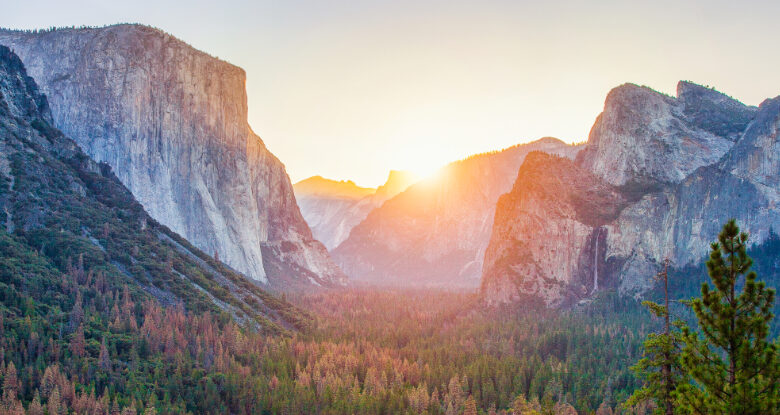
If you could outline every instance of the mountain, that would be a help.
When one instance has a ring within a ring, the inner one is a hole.
[[[736,218],[741,228],[751,233],[751,242],[760,246],[780,224],[780,145],[777,138],[780,125],[780,97],[764,101],[758,108],[746,106],[717,91],[687,82],[679,82],[676,98],[628,83],[609,92],[603,113],[597,118],[586,145],[573,162],[542,156],[529,157],[520,169],[513,188],[496,206],[494,227],[483,270],[482,292],[488,303],[516,302],[522,299],[541,299],[548,307],[571,304],[605,288],[615,288],[631,296],[649,290],[664,258],[669,258],[679,268],[701,261],[726,220]]]
[[[393,197],[407,189],[410,186],[419,180],[413,173],[405,171],[391,170],[385,183],[381,186],[377,188],[375,194],[381,199],[386,200]]]
[[[366,217],[370,211],[378,207],[388,199],[394,196],[407,188],[415,181],[415,177],[411,173],[393,170],[389,174],[387,181],[377,189],[359,187],[351,181],[336,181],[316,176],[300,181],[293,186],[301,213],[311,229],[315,238],[320,241],[330,250],[334,249],[349,236],[350,231]]]
[[[578,159],[581,164],[611,184],[618,185],[665,183],[678,183],[699,167],[712,164],[720,159],[732,146],[737,133],[718,127],[723,123],[742,132],[755,113],[755,109],[743,105],[717,92],[682,81],[678,87],[678,98],[669,97],[645,87],[628,84],[613,89],[606,98],[604,111],[598,116],[590,134],[588,142]],[[717,120],[719,116],[726,119]]]
[[[352,280],[374,284],[441,286],[471,288],[479,286],[483,258],[490,236],[496,203],[500,195],[510,190],[519,168],[527,154],[533,151],[543,151],[573,158],[580,147],[568,145],[554,138],[544,138],[534,142],[520,145],[496,152],[477,155],[445,166],[433,177],[415,184],[372,211],[331,254]]]
[[[324,178],[320,176],[315,176],[296,182],[293,186],[296,198],[305,197],[314,197],[318,196],[327,197],[333,197],[353,199],[359,199],[369,195],[376,193],[376,189],[357,186],[353,181],[338,181]]]
[[[0,44],[7,44],[18,54],[49,99],[54,125],[74,140],[92,159],[109,164],[119,179],[154,218],[205,251],[216,256],[233,268],[259,282],[278,288],[318,285],[340,285],[346,279],[322,245],[313,238],[297,207],[292,187],[283,165],[251,130],[247,122],[246,76],[242,69],[212,57],[159,30],[143,26],[123,24],[101,28],[69,29],[35,32],[0,30]]]
[[[302,321],[293,307],[273,297],[243,277],[191,245],[179,236],[150,217],[116,177],[107,164],[95,162],[82,152],[76,143],[55,128],[47,99],[26,72],[20,59],[6,47],[0,45],[0,223],[0,290],[3,301],[0,310],[7,318],[19,312],[13,304],[31,300],[37,310],[70,310],[83,292],[85,303],[126,291],[137,302],[151,301],[164,305],[180,304],[193,313],[209,312],[230,317],[243,324],[277,330],[281,327],[293,328]]]
[[[615,186],[610,185],[568,159],[533,151],[527,157],[520,169],[512,191],[499,197],[491,238],[485,256],[482,284],[487,297],[493,302],[516,302],[525,294],[531,293],[551,301],[572,297],[581,298],[598,289],[599,280],[599,265],[603,269],[603,261],[593,261],[603,257],[605,232],[593,231],[615,219],[628,202]]]

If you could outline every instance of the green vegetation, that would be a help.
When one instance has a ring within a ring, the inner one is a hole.
[[[770,323],[773,318],[775,291],[757,280],[757,273],[751,270],[753,261],[747,252],[748,235],[740,232],[735,220],[725,224],[717,242],[712,243],[710,257],[706,264],[714,291],[707,282],[701,285],[701,297],[684,302],[692,311],[699,329],[694,331],[682,320],[675,321],[676,331],[668,327],[669,302],[662,306],[654,303],[646,303],[655,314],[666,318],[667,326],[663,334],[649,336],[645,344],[645,357],[635,366],[646,379],[646,385],[632,396],[629,406],[650,399],[656,406],[655,414],[767,414],[780,412],[780,357],[777,340],[770,344]],[[778,242],[772,232],[766,245],[770,246]],[[768,260],[777,261],[776,253]]]
[[[664,291],[664,304],[648,301],[642,302],[655,317],[662,318],[664,322],[663,331],[659,333],[650,333],[644,345],[645,349],[643,358],[638,361],[632,368],[638,376],[645,381],[645,385],[634,393],[624,405],[631,408],[637,408],[651,401],[656,403],[655,414],[674,415],[676,406],[675,399],[678,386],[689,381],[687,374],[683,370],[680,359],[680,346],[683,341],[681,331],[685,325],[679,320],[672,322],[669,310],[668,269],[668,261],[666,261],[663,270],[659,275]]]
[[[607,292],[587,305],[563,312],[515,308],[484,309],[476,296],[433,291],[393,291],[347,290],[294,297],[297,308],[277,299],[280,312],[301,317],[301,330],[287,335],[240,326],[222,312],[194,301],[164,308],[137,281],[114,269],[106,259],[111,246],[118,245],[109,226],[108,236],[99,235],[98,244],[70,235],[66,243],[56,242],[68,231],[24,234],[0,232],[0,342],[3,390],[2,413],[42,412],[103,414],[111,411],[131,413],[311,413],[340,414],[409,413],[446,414],[533,413],[546,414],[597,413],[641,413],[652,409],[639,403],[629,412],[619,406],[642,385],[628,368],[641,354],[642,338],[662,327],[636,301]],[[224,267],[167,230],[166,235],[222,274],[229,272]],[[153,237],[149,243],[172,255],[182,249]],[[753,251],[776,257],[777,253],[762,246]],[[657,341],[656,357],[667,350],[664,341]],[[140,246],[130,263],[141,263]],[[670,288],[673,298],[682,294]]]

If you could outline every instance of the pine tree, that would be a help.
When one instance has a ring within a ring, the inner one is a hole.
[[[682,334],[680,330],[683,324],[681,321],[672,322],[670,317],[668,279],[668,260],[666,260],[662,271],[657,275],[657,279],[663,284],[664,294],[664,305],[649,301],[642,302],[656,317],[664,318],[664,325],[663,332],[659,334],[653,333],[649,334],[644,344],[644,357],[637,362],[631,369],[641,378],[645,379],[645,385],[634,393],[624,405],[624,407],[632,407],[647,401],[655,401],[656,407],[653,413],[659,415],[671,415],[684,412],[676,406],[675,392],[679,384],[686,382],[686,377],[681,367],[679,347],[682,342]]]
[[[595,414],[598,415],[613,415],[613,412],[611,408],[606,402],[602,402],[597,410]]]
[[[73,335],[70,342],[69,348],[71,352],[75,356],[82,357],[86,354],[85,345],[86,344],[84,336],[83,325],[79,325],[76,331]]]
[[[18,377],[16,368],[13,362],[10,362],[7,367],[5,371],[2,389],[4,397],[8,396],[16,399],[20,384]]]
[[[36,390],[33,400],[30,405],[28,409],[28,411],[29,415],[44,415],[44,412],[43,407],[41,404],[40,396],[38,392]]]
[[[540,412],[540,408],[535,407],[533,403],[526,402],[525,396],[519,394],[514,401],[511,412],[512,415],[538,415]]]
[[[47,407],[47,411],[49,415],[60,415],[61,411],[60,395],[58,390],[54,389],[50,396],[48,400]]]
[[[463,415],[477,415],[477,411],[476,402],[472,396],[469,396],[467,400],[465,402],[465,406],[464,410]]]
[[[98,362],[101,369],[106,372],[111,372],[111,363],[109,355],[106,344],[106,340],[104,336],[101,345]]]
[[[750,270],[752,261],[746,252],[748,235],[740,232],[735,220],[730,220],[724,226],[718,237],[719,241],[712,244],[710,258],[706,263],[709,275],[714,285],[713,291],[707,283],[702,284],[701,297],[690,301],[703,337],[686,327],[683,328],[684,347],[682,353],[682,366],[691,376],[695,382],[679,386],[678,393],[683,408],[697,414],[767,414],[780,412],[780,362],[777,345],[767,342],[775,291],[766,288],[764,282],[756,282],[757,274]],[[741,293],[737,293],[737,287],[744,275],[744,285]]]

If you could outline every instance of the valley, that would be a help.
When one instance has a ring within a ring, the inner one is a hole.
[[[780,96],[753,107],[710,87],[679,80],[674,96],[628,82],[610,90],[585,142],[572,144],[553,137],[517,141],[514,145],[452,161],[428,177],[390,169],[383,185],[365,188],[350,180],[313,176],[293,183],[284,164],[250,127],[246,72],[158,29],[136,23],[107,26],[34,30],[0,30],[0,413],[22,415],[281,414],[602,415],[659,413],[662,403],[682,413],[718,413],[704,400],[730,409],[721,413],[772,413],[780,408],[779,309],[774,294],[780,278]]]

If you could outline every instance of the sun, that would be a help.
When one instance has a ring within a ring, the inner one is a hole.
[[[433,165],[420,165],[407,169],[414,177],[415,181],[420,181],[428,179],[434,176],[441,167]]]

